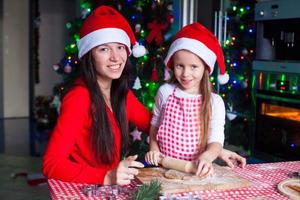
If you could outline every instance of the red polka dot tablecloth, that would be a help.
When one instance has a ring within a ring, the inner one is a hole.
[[[188,193],[184,193],[174,194],[170,197],[162,198],[160,199],[182,199],[221,200],[242,200],[246,199],[251,200],[284,200],[289,198],[279,193],[277,189],[278,183],[290,177],[291,172],[300,171],[300,161],[296,161],[292,162],[282,162],[258,164],[248,164],[244,169],[238,168],[232,169],[235,173],[251,182],[251,186],[246,188],[217,191],[211,190],[206,190]],[[86,184],[79,184],[63,182],[58,180],[49,179],[48,182],[51,198],[56,200],[69,199],[97,200],[100,199],[114,199],[118,200],[129,199],[132,194],[137,190],[137,182],[133,181],[132,184],[123,187],[117,186],[109,186],[99,187],[96,193],[92,193],[82,192],[90,186]]]

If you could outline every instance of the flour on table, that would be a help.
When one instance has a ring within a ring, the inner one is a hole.
[[[247,187],[251,185],[249,181],[241,177],[236,174],[230,169],[226,167],[222,167],[214,164],[214,173],[207,177],[203,178],[204,177],[199,177],[194,174],[187,173],[181,172],[174,170],[171,171],[160,167],[152,168],[139,169],[139,173],[136,177],[143,183],[148,183],[152,180],[157,180],[162,183],[162,194],[174,193],[181,192],[188,192],[204,190],[219,190],[239,188]]]

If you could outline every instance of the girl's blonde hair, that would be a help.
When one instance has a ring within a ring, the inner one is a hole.
[[[202,96],[202,103],[200,111],[200,118],[201,130],[202,134],[201,135],[200,151],[203,151],[206,147],[209,132],[211,115],[212,115],[211,95],[212,91],[212,87],[211,83],[209,79],[210,74],[208,68],[206,67],[204,71],[202,79],[200,83],[200,92]]]

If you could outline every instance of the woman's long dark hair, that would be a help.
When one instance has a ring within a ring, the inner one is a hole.
[[[93,58],[91,51],[82,57],[81,68],[82,72],[81,76],[88,89],[90,95],[91,103],[90,113],[92,117],[91,135],[90,139],[92,150],[95,156],[98,161],[107,164],[112,164],[113,161],[116,155],[125,152],[128,146],[129,142],[129,136],[126,113],[126,98],[128,90],[129,79],[131,66],[128,60],[120,78],[112,81],[111,92],[110,96],[111,100],[112,109],[117,122],[121,132],[121,152],[114,152],[115,146],[115,140],[111,124],[106,111],[106,104],[104,98],[97,81],[97,73]]]

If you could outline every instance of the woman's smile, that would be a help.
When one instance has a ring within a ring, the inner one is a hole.
[[[113,71],[118,71],[122,69],[121,65],[122,66],[121,64],[112,64],[114,65],[109,65],[108,68],[109,68]]]

